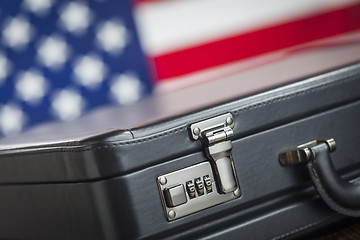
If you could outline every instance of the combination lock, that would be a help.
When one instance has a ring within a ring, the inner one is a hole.
[[[171,221],[193,213],[236,198],[240,197],[240,190],[224,194],[218,192],[214,176],[212,172],[211,164],[208,162],[204,162],[189,167],[160,176],[157,178],[157,182],[166,219]]]

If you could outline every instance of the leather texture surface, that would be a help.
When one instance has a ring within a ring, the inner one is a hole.
[[[309,173],[318,192],[325,202],[334,210],[345,215],[356,217],[360,216],[360,188],[359,179],[350,182],[341,178],[337,172],[333,164],[328,150],[328,146],[324,143],[311,148],[314,157],[307,165],[309,169]]]

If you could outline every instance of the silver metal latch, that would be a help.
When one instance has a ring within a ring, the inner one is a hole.
[[[189,128],[190,132],[190,138],[194,140],[200,140],[205,148],[206,155],[210,158],[215,171],[219,193],[224,194],[236,191],[240,191],[237,180],[234,166],[231,154],[232,147],[231,138],[234,134],[233,132],[234,124],[232,114],[228,113],[223,115],[212,118],[191,124]]]
[[[162,204],[167,221],[173,221],[177,219],[225,202],[241,197],[239,185],[237,180],[234,166],[231,154],[232,146],[231,139],[233,135],[234,122],[231,114],[229,113],[216,117],[195,123],[189,125],[190,138],[194,140],[200,140],[205,148],[206,155],[211,161],[204,161],[191,166],[163,174],[157,177],[157,182]]]

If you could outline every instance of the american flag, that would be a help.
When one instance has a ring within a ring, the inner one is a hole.
[[[30,126],[47,121],[70,121],[95,108],[111,104],[127,105],[135,102],[155,90],[166,90],[185,86],[233,74],[244,69],[244,64],[254,59],[310,42],[360,30],[360,0],[301,0],[297,1],[281,0],[268,1],[262,0],[135,0],[1,0],[0,5],[0,137],[14,134],[22,131]]]
[[[106,104],[131,104],[150,92],[152,88],[149,75],[143,54],[141,50],[133,19],[130,1],[75,1],[53,0],[1,0],[0,6],[0,135],[10,135],[21,131],[27,127],[40,122],[55,120],[70,121],[80,116],[87,111]]]

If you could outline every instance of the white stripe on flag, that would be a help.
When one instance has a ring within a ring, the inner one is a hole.
[[[284,0],[274,0],[272,1],[260,0],[173,0],[171,1],[160,1],[140,2],[136,5],[135,16],[142,44],[145,50],[150,56],[154,56],[208,42],[267,26],[301,17],[319,12],[326,11],[349,5],[359,0],[300,0],[296,1]]]

